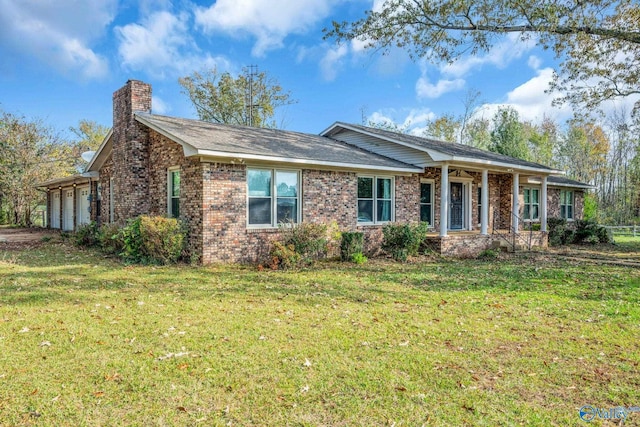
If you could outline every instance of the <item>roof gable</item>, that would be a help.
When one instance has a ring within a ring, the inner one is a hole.
[[[533,171],[543,173],[564,173],[544,165],[515,158],[461,144],[447,142],[374,128],[358,125],[337,122],[320,134],[341,140],[341,134],[348,132],[357,132],[385,142],[399,145],[413,150],[417,153],[425,153],[434,162],[445,162],[454,161],[468,163],[476,163],[480,165],[490,165],[517,170]],[[372,149],[375,149],[375,144],[372,144]]]

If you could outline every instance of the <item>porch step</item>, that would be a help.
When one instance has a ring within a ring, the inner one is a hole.
[[[522,251],[524,250],[524,246],[520,244],[516,244],[515,247],[503,239],[498,239],[500,240],[494,240],[491,245],[491,249],[498,249],[504,252],[515,252]]]

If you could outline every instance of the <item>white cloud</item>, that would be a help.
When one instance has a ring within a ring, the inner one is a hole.
[[[153,97],[152,95],[152,101],[153,113],[157,114],[164,115],[168,114],[171,110],[171,108],[163,99],[159,97],[154,95]]]
[[[535,70],[541,69],[540,68],[542,64],[542,59],[535,55],[531,55],[528,60],[527,63],[529,67]]]
[[[216,67],[224,69],[229,68],[229,62],[224,58],[200,54],[196,43],[189,34],[188,15],[184,13],[175,15],[167,11],[160,11],[152,14],[139,23],[132,23],[114,29],[119,42],[118,52],[121,59],[123,67],[135,71],[142,70],[157,78],[164,78],[187,74],[199,69]]]
[[[450,92],[462,89],[465,85],[465,79],[456,79],[452,80],[442,79],[435,84],[430,83],[427,77],[423,75],[416,83],[416,93],[418,98],[428,98],[433,99],[438,98],[444,94]]]
[[[282,47],[284,39],[290,34],[300,34],[306,32],[311,27],[328,16],[331,10],[331,6],[341,0],[217,0],[209,8],[197,7],[195,11],[195,22],[207,33],[222,32],[232,35],[251,35],[257,39],[253,49],[253,55],[262,56],[266,51]]]
[[[436,114],[427,108],[422,109],[413,109],[399,113],[394,110],[382,111],[378,111],[371,114],[367,119],[371,122],[385,124],[391,126],[397,126],[400,130],[405,130],[409,133],[415,135],[423,135],[427,127],[428,123],[436,118]],[[399,120],[394,119],[394,116],[400,116]]]
[[[508,34],[504,40],[496,44],[484,55],[476,55],[464,57],[450,64],[446,64],[439,68],[443,74],[455,77],[463,77],[473,70],[480,68],[486,64],[492,65],[500,69],[504,69],[513,61],[520,58],[527,52],[533,49],[536,45],[536,41],[533,38],[522,42],[517,34]]]
[[[80,2],[72,0],[59,0],[55,2],[30,1],[0,0],[0,43],[22,55],[32,57],[63,73],[78,75],[85,79],[102,77],[108,73],[108,61],[90,48],[91,42],[102,36],[114,18],[117,6],[117,0],[89,0]]]
[[[553,77],[553,70],[550,68],[545,68],[538,71],[537,75],[531,79],[507,93],[505,102],[500,103],[486,104],[481,108],[483,114],[492,117],[499,108],[509,106],[515,109],[519,114],[521,119],[526,121],[539,122],[546,116],[559,121],[564,121],[572,116],[572,111],[571,107],[567,105],[560,107],[552,107],[552,100],[560,95],[557,93],[548,93],[544,92],[549,88],[549,83]]]
[[[535,42],[531,40],[521,41],[516,34],[508,34],[504,40],[496,44],[484,55],[465,56],[450,64],[440,65],[439,70],[442,77],[436,83],[432,83],[427,76],[428,69],[432,69],[432,64],[427,58],[419,62],[422,74],[416,83],[416,93],[418,98],[426,98],[435,99],[446,93],[462,89],[465,85],[464,77],[487,64],[492,65],[500,69],[504,69],[512,62],[520,58],[527,52],[535,47]]]
[[[338,71],[342,64],[343,59],[348,53],[348,48],[346,45],[342,45],[335,48],[332,48],[327,51],[323,57],[320,62],[320,67],[323,78],[327,81],[332,81],[336,78]]]

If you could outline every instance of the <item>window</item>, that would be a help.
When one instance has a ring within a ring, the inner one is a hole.
[[[168,172],[168,216],[174,218],[178,218],[180,215],[180,169],[170,169]]]
[[[257,169],[247,169],[248,198],[248,225],[253,226],[276,226],[280,223],[287,222],[299,223],[299,171]]]
[[[524,202],[523,219],[526,221],[532,221],[539,220],[539,210],[540,204],[539,196],[540,190],[535,188],[523,188],[524,198]]]
[[[375,223],[388,222],[393,220],[393,178],[373,177],[358,177],[357,202],[358,207],[357,216],[358,223]]]
[[[428,223],[431,228],[434,224],[433,217],[433,182],[420,182],[420,221]]]
[[[560,213],[562,218],[569,220],[573,220],[573,191],[567,190],[560,190]]]

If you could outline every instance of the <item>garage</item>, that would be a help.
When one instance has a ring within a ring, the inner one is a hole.
[[[54,191],[51,195],[51,217],[50,215],[51,221],[50,228],[59,229],[60,227],[60,191]]]
[[[89,186],[83,186],[76,189],[77,194],[76,197],[77,210],[76,214],[77,222],[76,226],[86,225],[90,223],[90,190]]]
[[[62,229],[65,231],[74,231],[74,190],[71,188],[63,190],[63,207],[62,211],[63,219]]]

